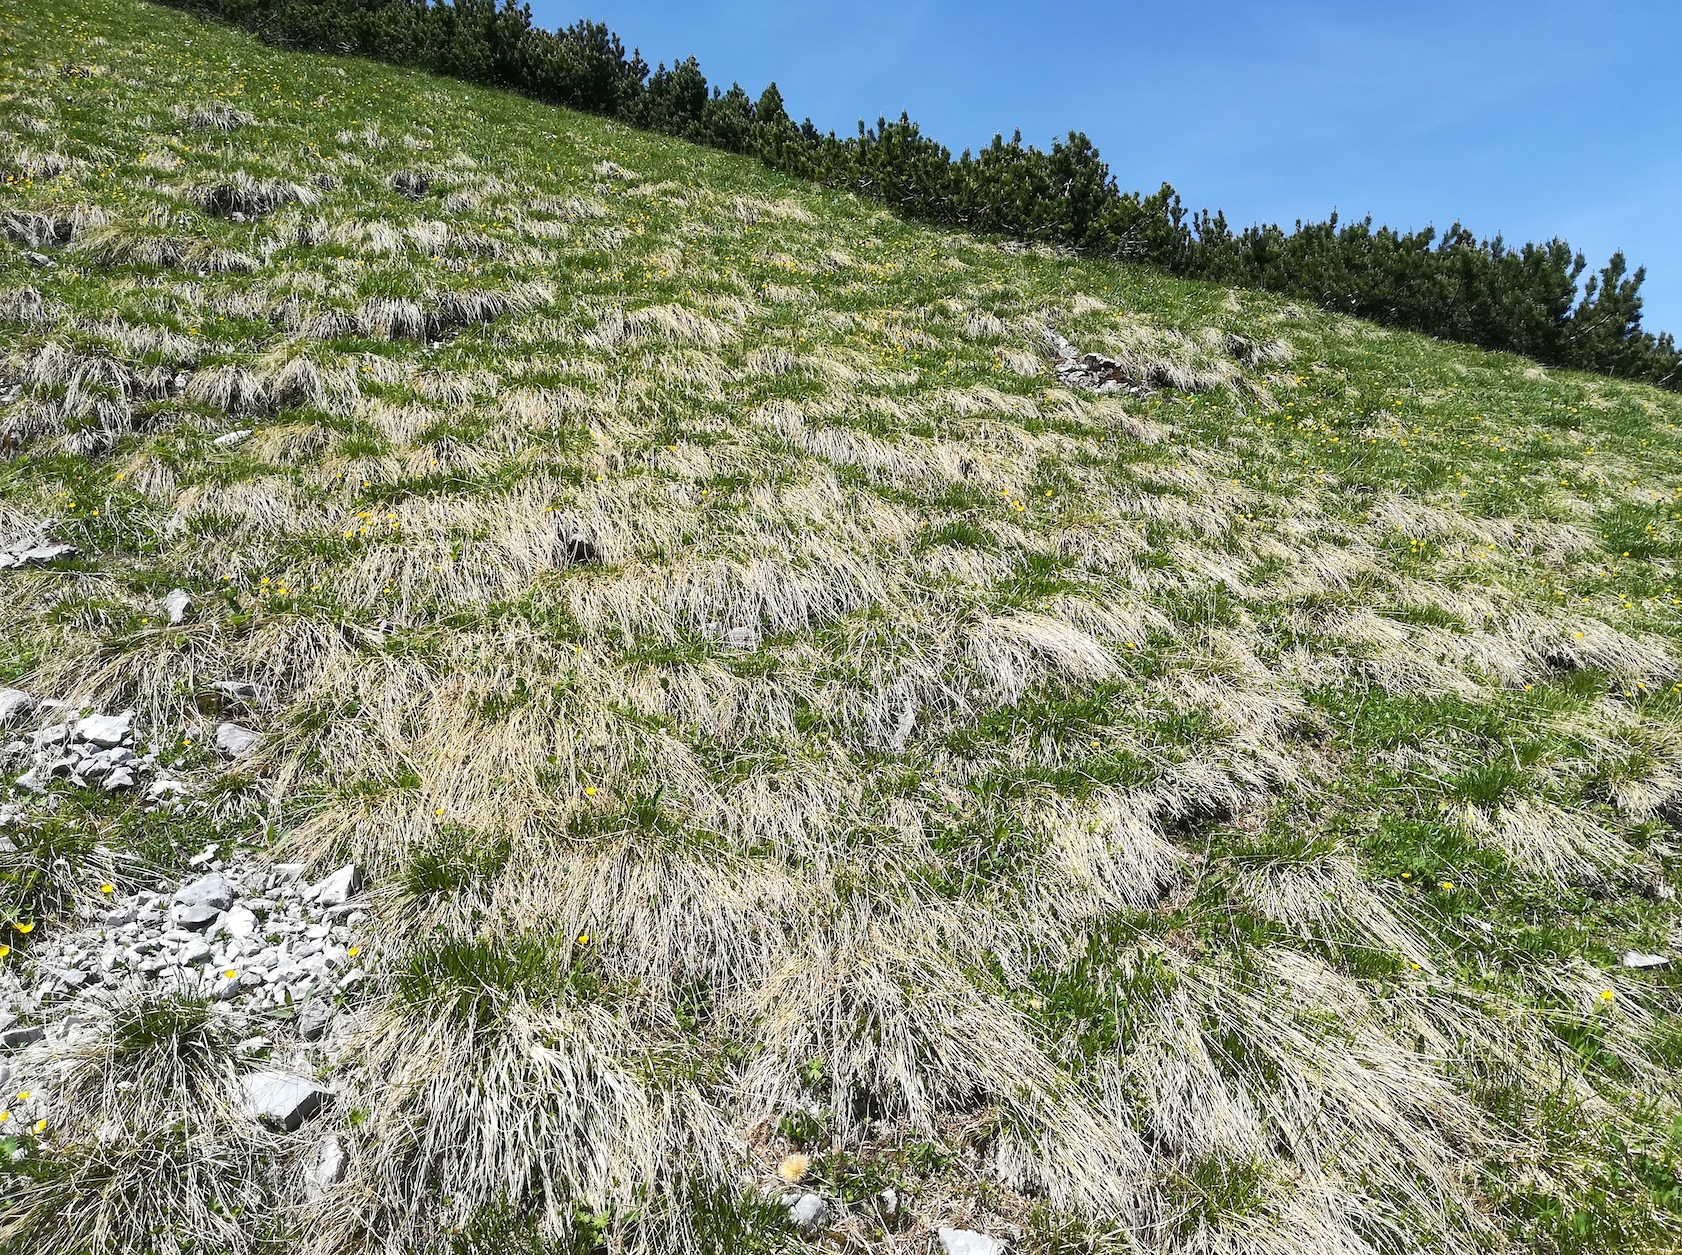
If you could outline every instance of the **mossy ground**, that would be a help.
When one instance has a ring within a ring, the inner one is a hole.
[[[141,713],[209,778],[199,713],[214,680],[251,679],[272,695],[256,778],[223,785],[231,839],[368,867],[390,922],[339,1122],[356,1147],[348,1183],[310,1210],[284,1191],[242,1204],[250,1244],[295,1230],[321,1251],[418,1249],[441,1240],[685,1247],[796,1242],[750,1195],[797,1146],[855,1242],[916,1244],[941,1222],[1012,1231],[1025,1249],[1663,1251],[1681,1241],[1678,974],[1623,969],[1620,955],[1678,948],[1676,824],[1682,801],[1681,399],[1134,269],[930,230],[731,158],[508,96],[363,63],[287,53],[168,11],[112,0],[0,0],[0,204],[16,241],[50,223],[56,246],[3,248],[0,539],[42,532],[82,551],[54,569],[0,574],[0,682]],[[49,827],[53,851],[102,843],[138,878],[175,857],[156,820],[80,795]],[[1201,390],[1101,397],[1058,388],[1037,332],[1041,325]],[[10,910],[47,928],[78,890],[43,863],[17,872]],[[1289,362],[1235,361],[1229,335],[1289,345]],[[178,584],[199,601],[187,625],[167,627],[157,601]],[[69,1252],[92,1240],[68,1225],[17,1248]],[[92,1155],[91,1131],[65,1127],[49,1154]],[[909,1200],[889,1217],[870,1200],[892,1186]]]

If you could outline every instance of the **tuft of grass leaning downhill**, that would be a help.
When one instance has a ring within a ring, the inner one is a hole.
[[[180,747],[228,839],[284,859],[364,867],[381,917],[354,1043],[332,1070],[342,1101],[293,1136],[256,1131],[221,1097],[242,1063],[203,1008],[159,1000],[115,1010],[109,1042],[62,1062],[62,1115],[0,1170],[0,1249],[54,1255],[126,1249],[325,1252],[783,1249],[827,1243],[926,1251],[940,1225],[989,1231],[1023,1252],[1666,1252],[1682,1241],[1679,972],[1622,966],[1625,952],[1679,954],[1677,827],[1682,811],[1682,399],[1132,268],[927,229],[727,156],[502,94],[356,61],[292,53],[131,0],[0,0],[0,540],[53,538],[81,551],[49,567],[0,571],[0,684],[119,710]],[[83,879],[168,884],[206,832],[171,832],[127,801],[65,793],[32,847],[53,853],[5,872],[7,921],[65,928]],[[230,676],[270,694],[251,771],[229,778],[202,748],[201,697]],[[1103,396],[1059,385],[1041,329],[1122,361],[1139,386]],[[778,1200],[795,1161],[831,1208],[828,1235],[797,1232]],[[345,1180],[308,1194],[298,1165],[329,1131],[350,1148]],[[196,615],[170,628],[157,603],[174,586],[194,593]]]

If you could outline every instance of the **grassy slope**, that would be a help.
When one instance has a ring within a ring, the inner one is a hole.
[[[1676,1244],[1676,976],[1620,968],[1621,951],[1676,946],[1674,809],[1682,799],[1677,590],[1682,398],[1376,329],[1257,296],[930,231],[727,157],[443,80],[280,52],[169,12],[105,0],[0,0],[3,207],[81,217],[50,271],[0,249],[6,315],[0,420],[22,447],[0,466],[0,532],[44,530],[85,555],[52,571],[0,574],[0,682],[142,712],[223,799],[223,832],[295,857],[361,860],[391,922],[335,1122],[355,1136],[352,1176],[305,1219],[292,1177],[250,1194],[236,1228],[252,1240],[300,1226],[311,1250],[422,1249],[452,1227],[500,1244],[539,1231],[665,1247],[797,1239],[745,1197],[798,1144],[857,1239],[914,1244],[948,1221],[1017,1234],[1019,1246],[1195,1251],[1664,1250]],[[1213,390],[1103,399],[1056,388],[1035,331],[1048,318],[1082,347],[1166,363]],[[257,781],[213,779],[200,694],[230,675],[273,687]],[[204,837],[80,796],[66,813],[164,878]],[[195,210],[190,192],[233,174],[339,186],[242,224]],[[66,1126],[31,1162],[74,1189],[142,1168]],[[1206,328],[1289,342],[1289,365],[1236,366]],[[10,909],[42,919],[84,890],[73,871]],[[177,583],[200,597],[193,623],[160,628],[156,600]],[[230,133],[190,126],[183,113],[228,103],[254,119]],[[204,1150],[137,1127],[127,1138],[191,1167]],[[36,1219],[28,1250],[74,1250],[81,1231]],[[912,1201],[885,1223],[867,1197],[892,1184]],[[399,169],[433,174],[417,201],[391,190]],[[405,339],[406,300],[443,322]],[[592,537],[600,563],[568,561],[574,530]],[[759,649],[723,644],[728,627],[757,629]]]

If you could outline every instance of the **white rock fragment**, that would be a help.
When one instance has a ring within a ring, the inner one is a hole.
[[[361,887],[361,874],[354,864],[347,864],[309,888],[306,897],[321,907],[334,907],[344,905]]]
[[[217,726],[215,737],[216,747],[221,754],[230,759],[238,759],[247,755],[257,747],[262,739],[260,733],[230,722],[225,722]]]
[[[330,1027],[334,1009],[332,1004],[325,996],[308,1001],[298,1015],[296,1022],[300,1037],[304,1040],[313,1042],[321,1039]]]
[[[182,623],[193,608],[194,604],[192,596],[185,590],[178,587],[172,589],[168,595],[163,599],[162,606],[170,625],[174,626]]]
[[[230,447],[249,437],[252,433],[250,429],[239,429],[224,433],[214,438],[212,442],[216,447]]]
[[[1004,1244],[991,1236],[974,1231],[941,1227],[937,1232],[939,1242],[945,1255],[1004,1255],[1006,1248]]]
[[[256,932],[258,923],[255,913],[243,905],[234,905],[226,914],[223,925],[229,935],[236,938],[248,938]]]
[[[0,727],[6,727],[30,711],[34,705],[33,699],[29,693],[23,690],[14,688],[0,688]]]
[[[314,1201],[342,1179],[347,1165],[347,1157],[342,1139],[336,1136],[328,1136],[318,1144],[304,1172],[306,1196]]]
[[[222,912],[212,905],[186,905],[173,907],[171,914],[172,921],[183,929],[196,932],[208,929],[220,918]]]
[[[160,778],[153,781],[145,791],[145,800],[150,803],[159,803],[187,796],[190,792],[189,787],[181,781],[171,778]]]
[[[1623,954],[1621,962],[1625,968],[1641,970],[1661,969],[1670,965],[1670,959],[1663,955],[1651,954],[1630,950]]]
[[[40,545],[0,552],[0,569],[17,568],[33,565],[44,565],[63,558],[76,556],[79,552],[75,545],[47,543]]]
[[[75,726],[75,736],[100,747],[108,749],[117,747],[132,737],[132,728],[135,712],[131,710],[117,715],[93,715],[78,720]]]
[[[233,903],[237,895],[235,888],[221,873],[213,872],[179,888],[173,896],[173,902],[179,905],[209,905],[219,912],[227,910]]]
[[[332,1091],[307,1078],[285,1073],[262,1071],[246,1074],[241,1080],[246,1109],[256,1119],[291,1132],[332,1102],[334,1095]]]
[[[813,1240],[828,1230],[830,1210],[826,1201],[819,1194],[809,1193],[800,1196],[789,1208],[789,1219],[803,1236]]]

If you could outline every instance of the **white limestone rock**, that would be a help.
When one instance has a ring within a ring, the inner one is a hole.
[[[132,728],[135,712],[131,710],[115,715],[94,715],[78,720],[75,726],[75,736],[102,748],[108,749],[120,746],[132,737]]]
[[[1005,1255],[1005,1244],[988,1235],[968,1230],[945,1228],[938,1228],[937,1236],[944,1255]]]
[[[0,727],[7,727],[29,713],[34,708],[34,699],[27,691],[14,688],[0,688]]]
[[[343,1178],[347,1166],[348,1158],[343,1141],[337,1136],[328,1136],[318,1144],[305,1170],[304,1176],[306,1196],[312,1201],[318,1199]]]
[[[191,595],[185,590],[178,587],[172,589],[168,595],[163,599],[162,606],[170,625],[177,626],[184,622],[194,605]]]
[[[789,1218],[801,1235],[809,1239],[820,1237],[829,1228],[830,1208],[826,1201],[818,1194],[808,1193],[799,1197],[789,1208]]]
[[[214,907],[218,912],[230,908],[238,895],[234,886],[220,872],[212,872],[177,889],[171,901],[179,905],[206,905]]]
[[[1666,956],[1646,953],[1630,950],[1623,954],[1621,962],[1625,968],[1640,970],[1662,969],[1669,966],[1671,960]]]
[[[280,1072],[261,1071],[249,1073],[240,1078],[246,1109],[255,1119],[290,1132],[295,1131],[307,1120],[332,1103],[334,1096],[333,1091],[308,1078]]]
[[[319,907],[336,907],[344,905],[361,887],[361,875],[355,864],[347,864],[309,888],[306,896]]]
[[[251,753],[261,742],[261,734],[255,731],[230,722],[225,722],[216,727],[215,742],[218,750],[224,757],[237,760]]]

